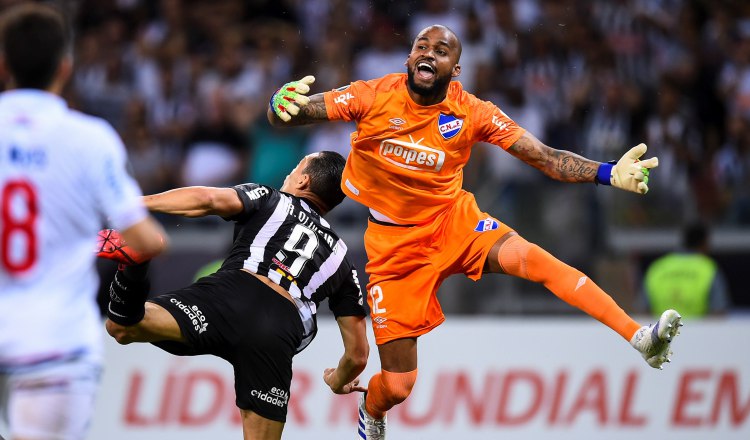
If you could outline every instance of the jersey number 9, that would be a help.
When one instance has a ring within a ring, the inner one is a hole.
[[[319,244],[318,238],[314,231],[302,225],[296,224],[283,248],[287,251],[296,253],[297,255],[289,265],[289,273],[294,277],[298,277],[303,269],[306,262],[312,258]]]

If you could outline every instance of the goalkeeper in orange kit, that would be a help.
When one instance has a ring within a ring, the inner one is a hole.
[[[565,182],[588,182],[611,186],[641,194],[647,193],[649,171],[658,165],[657,157],[640,161],[647,148],[643,143],[629,150],[617,163],[602,163],[547,146],[518,125],[493,103],[481,100],[466,91],[454,79],[460,75],[461,44],[457,36],[445,26],[433,25],[419,32],[406,61],[406,73],[396,73],[368,81],[355,81],[348,86],[307,97],[314,78],[309,76],[281,87],[272,97],[267,117],[272,125],[299,125],[332,120],[357,121],[357,131],[352,136],[352,147],[342,179],[342,188],[348,196],[370,208],[370,217],[365,235],[370,309],[382,370],[370,380],[367,393],[360,400],[359,438],[372,440],[385,438],[385,412],[408,397],[417,378],[417,338],[445,321],[436,293],[444,278],[461,272],[475,281],[485,273],[504,273],[541,283],[564,301],[580,309],[610,327],[637,349],[652,367],[659,368],[669,360],[671,342],[681,324],[678,312],[666,310],[655,325],[643,326],[631,318],[586,275],[564,263],[479,208],[472,194],[462,190],[462,171],[476,142],[490,142],[554,179]]]

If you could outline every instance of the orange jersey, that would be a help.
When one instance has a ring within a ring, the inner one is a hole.
[[[352,150],[349,155],[342,179],[342,188],[348,196],[402,224],[419,224],[428,222],[449,206],[462,189],[463,169],[470,156],[471,148],[477,142],[491,143],[506,149],[520,138],[525,131],[491,102],[483,101],[463,90],[459,82],[451,82],[446,98],[441,103],[430,106],[419,106],[408,95],[406,74],[395,73],[374,80],[353,82],[348,86],[323,93],[329,120],[357,121],[357,130],[351,137]]]

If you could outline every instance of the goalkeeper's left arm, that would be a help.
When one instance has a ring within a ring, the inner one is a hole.
[[[644,194],[648,192],[648,186],[650,170],[658,166],[658,158],[654,157],[644,160],[640,160],[641,156],[647,152],[647,146],[642,143],[628,150],[615,164],[608,163],[604,163],[600,165],[597,171],[596,182],[607,185],[611,185],[628,191]]]
[[[654,157],[641,161],[640,157],[647,151],[646,145],[642,143],[626,152],[616,163],[603,163],[591,160],[569,151],[554,149],[544,144],[531,134],[526,132],[507,150],[509,153],[540,170],[546,175],[556,180],[567,182],[594,182],[599,184],[610,185],[629,191],[644,194],[648,191],[649,170],[658,166],[658,159]]]

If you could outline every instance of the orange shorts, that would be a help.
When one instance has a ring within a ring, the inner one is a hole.
[[[430,223],[414,226],[384,225],[369,221],[364,240],[368,261],[365,271],[369,274],[368,298],[375,337],[378,345],[393,340],[408,337],[415,337],[426,333],[443,322],[445,318],[436,295],[440,285],[449,275],[462,273],[474,280],[481,278],[484,263],[492,246],[500,237],[514,230],[479,209],[472,194],[462,190],[453,204]]]

